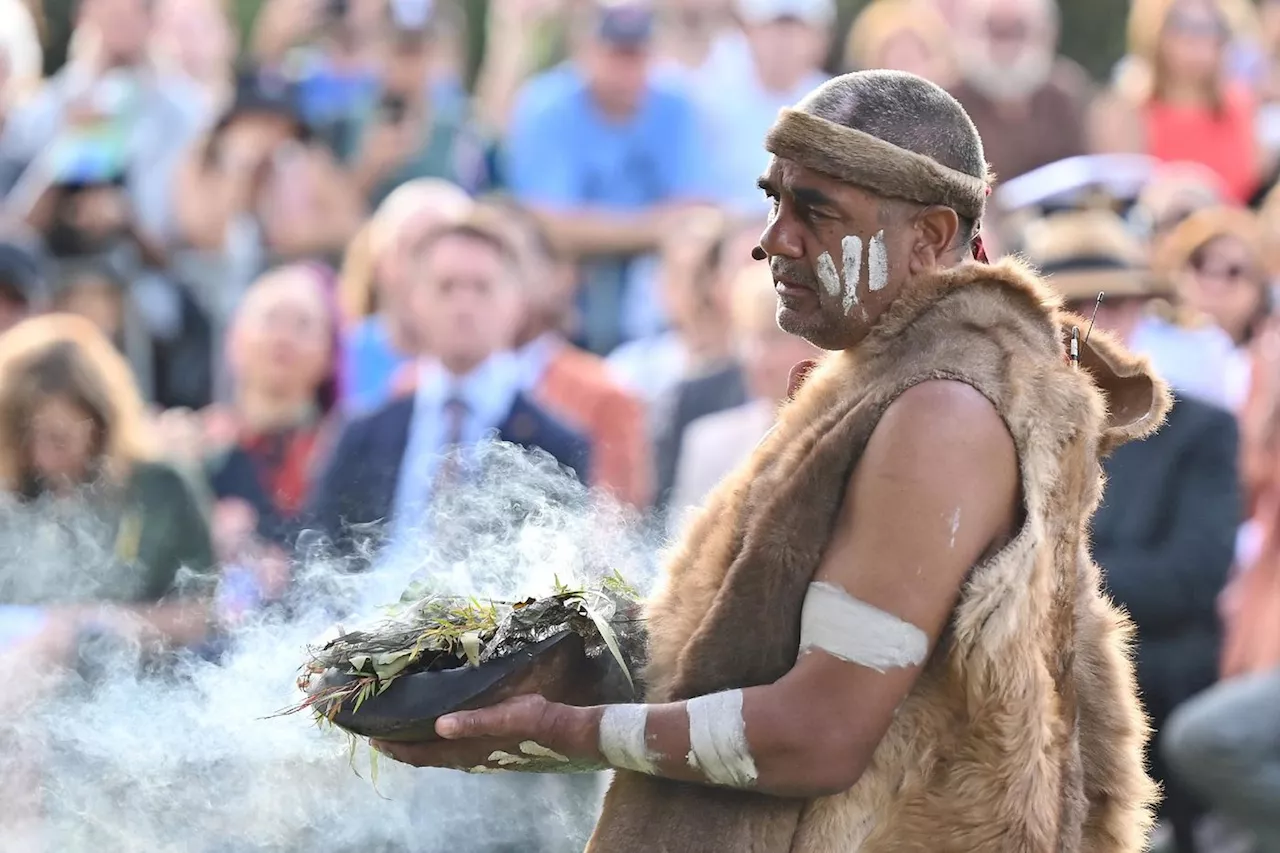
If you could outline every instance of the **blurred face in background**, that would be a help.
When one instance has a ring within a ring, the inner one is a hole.
[[[1222,67],[1229,38],[1227,23],[1214,3],[1204,0],[1181,0],[1170,8],[1161,32],[1158,51],[1159,73],[1166,78],[1175,77],[1199,83],[1216,79]]]
[[[453,233],[436,237],[417,254],[416,275],[407,295],[408,308],[421,345],[451,372],[458,375],[469,373],[489,357],[512,346],[523,318],[524,302],[514,263],[489,241],[471,234]]]
[[[97,43],[92,47],[101,50],[107,63],[113,66],[131,66],[140,64],[145,60],[153,30],[153,14],[150,8],[150,0],[83,0],[77,21],[77,30]]]
[[[1266,309],[1267,278],[1260,259],[1247,242],[1234,236],[1224,235],[1209,241],[1192,254],[1179,276],[1178,291],[1181,298],[1190,308],[1209,317],[1239,344],[1246,342],[1253,327]]]
[[[745,31],[758,74],[767,85],[779,88],[788,88],[798,84],[804,77],[820,67],[824,60],[829,46],[829,28],[792,17],[785,17],[746,26]]]
[[[580,55],[580,62],[595,100],[605,112],[612,115],[629,116],[637,110],[647,87],[652,51],[648,43],[616,43],[593,37],[584,47]]]
[[[245,296],[232,331],[231,356],[237,381],[243,385],[290,399],[311,398],[330,372],[334,355],[331,311],[319,282],[309,269],[287,268],[267,275],[258,281]]]
[[[960,24],[957,46],[960,71],[971,84],[989,97],[999,100],[1019,100],[1030,96],[1049,81],[1056,56],[1058,33],[1054,0],[969,0]]]
[[[29,470],[44,488],[57,492],[66,491],[88,480],[101,444],[101,430],[91,413],[68,397],[60,395],[49,395],[35,401],[25,432],[25,445]]]
[[[387,314],[404,310],[404,298],[417,275],[417,247],[423,243],[431,232],[456,220],[451,207],[433,204],[430,198],[424,197],[415,209],[398,222],[389,226],[392,230],[386,246],[377,262],[376,290],[379,307]]]
[[[874,67],[908,72],[935,82],[948,80],[950,73],[950,63],[941,55],[918,33],[909,29],[903,29],[891,35],[883,42],[877,55],[874,59]]]
[[[237,52],[236,36],[221,0],[159,0],[155,8],[156,21],[154,38],[157,48],[171,59],[177,67],[196,80],[205,82],[229,77]]]

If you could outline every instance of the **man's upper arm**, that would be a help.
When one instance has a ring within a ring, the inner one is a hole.
[[[817,639],[785,679],[796,687],[796,702],[811,703],[818,718],[812,722],[833,733],[840,751],[853,750],[861,761],[868,760],[948,622],[969,569],[1012,534],[1019,515],[1020,491],[1018,460],[1013,440],[993,405],[972,387],[953,381],[930,381],[908,390],[886,410],[852,476],[837,526],[814,579],[829,586],[822,631],[802,638],[802,647]],[[876,645],[891,645],[905,637],[918,651],[908,659],[895,660]],[[883,626],[876,632],[858,631],[871,623]]]

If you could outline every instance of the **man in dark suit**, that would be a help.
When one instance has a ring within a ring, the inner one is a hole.
[[[1111,597],[1129,613],[1136,629],[1137,679],[1156,739],[1151,750],[1152,775],[1165,785],[1160,815],[1171,826],[1178,853],[1193,851],[1192,824],[1203,809],[1166,770],[1159,748],[1161,729],[1176,706],[1216,682],[1221,639],[1216,604],[1232,562],[1242,511],[1237,465],[1238,433],[1235,418],[1225,410],[1181,392],[1175,382],[1175,402],[1163,427],[1150,438],[1118,447],[1103,463],[1108,482],[1092,528],[1092,549]],[[1031,227],[1025,250],[1042,268],[1073,310],[1088,318],[1096,309],[1094,333],[1101,329],[1133,345],[1151,324],[1164,322],[1150,316],[1148,306],[1165,285],[1143,269],[1141,250],[1119,219],[1104,211],[1057,214]],[[1187,333],[1184,346],[1194,351],[1200,339]],[[1170,325],[1162,334],[1178,336],[1182,331]],[[1099,291],[1106,293],[1101,305],[1096,304]]]
[[[510,350],[525,307],[516,257],[499,234],[478,223],[463,223],[436,230],[417,247],[416,276],[406,301],[420,340],[428,342],[432,351],[419,366],[415,392],[347,424],[336,444],[329,463],[313,492],[309,520],[341,551],[350,551],[359,531],[386,522],[392,542],[418,527],[437,497],[476,473],[477,449],[496,433],[497,440],[544,451],[582,480],[589,476],[590,445],[584,436],[561,423],[521,393],[522,367]]]

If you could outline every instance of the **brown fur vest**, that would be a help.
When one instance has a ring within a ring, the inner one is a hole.
[[[774,682],[797,660],[801,603],[828,540],[849,478],[883,412],[904,390],[937,377],[966,382],[984,394],[1003,416],[1019,452],[1026,519],[1014,540],[970,574],[948,630],[858,783],[844,794],[804,802],[617,772],[589,850],[593,853],[947,853],[1135,853],[1144,848],[1155,790],[1144,771],[1145,725],[1128,656],[1128,621],[1100,594],[1098,570],[1087,553],[1087,527],[1101,490],[1100,454],[1157,428],[1169,404],[1167,390],[1143,363],[1095,330],[1077,369],[1067,362],[1064,340],[1074,322],[1033,273],[1011,259],[996,265],[967,264],[912,285],[857,348],[826,357],[779,415],[779,424],[738,472],[721,484],[668,562],[665,585],[650,604],[650,701],[659,702]]]

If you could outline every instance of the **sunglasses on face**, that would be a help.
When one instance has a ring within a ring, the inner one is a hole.
[[[1257,277],[1253,268],[1249,264],[1239,263],[1216,264],[1201,256],[1192,256],[1190,263],[1192,270],[1198,275],[1226,281],[1232,284],[1246,283],[1255,284]]]

